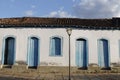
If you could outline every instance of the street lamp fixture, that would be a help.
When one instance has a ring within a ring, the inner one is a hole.
[[[67,34],[70,36],[72,34],[72,30],[73,29],[69,28],[67,29],[66,30]]]
[[[69,37],[69,80],[71,80],[70,68],[71,64],[71,58],[70,45],[70,37],[72,33],[72,29],[71,28],[67,28],[69,29],[66,29],[66,31]]]

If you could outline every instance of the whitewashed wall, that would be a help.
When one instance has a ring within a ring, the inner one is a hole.
[[[22,61],[26,62],[27,60],[28,38],[28,37],[35,36],[39,37],[40,39],[40,60],[41,66],[46,64],[51,65],[64,66],[68,66],[68,45],[69,47],[68,40],[68,36],[66,32],[66,29],[60,28],[53,29],[47,28],[48,29],[44,28],[0,28],[0,60],[2,60],[2,49],[3,41],[4,37],[11,36],[15,36],[16,38],[16,61]],[[98,64],[98,51],[97,40],[101,38],[104,38],[109,40],[110,44],[110,63],[118,63],[119,59],[119,42],[118,42],[120,39],[120,31],[116,30],[83,30],[74,29],[72,32],[71,39],[71,64],[72,66],[76,66],[75,63],[75,40],[79,38],[84,38],[88,40],[88,44],[89,64],[91,63],[95,63]],[[50,38],[52,36],[57,36],[55,35],[64,37],[63,38],[63,56],[55,57],[49,56]]]

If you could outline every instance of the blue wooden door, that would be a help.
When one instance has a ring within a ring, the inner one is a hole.
[[[5,42],[5,47],[4,60],[4,64],[9,65],[13,65],[14,63],[15,49],[15,39],[11,37],[10,37],[6,39]]]
[[[38,56],[39,51],[38,53],[39,40],[37,38],[33,37],[31,38],[30,39],[29,50],[29,54],[28,63],[29,61],[28,66],[31,67],[37,67],[38,65],[38,58],[39,54]]]
[[[82,39],[77,39],[76,44],[76,65],[81,68],[87,68],[87,45],[86,40]]]
[[[109,66],[109,60],[108,47],[108,41],[104,39],[100,39],[99,42],[99,51],[98,60],[99,58],[98,62],[99,66],[104,68],[108,68]]]

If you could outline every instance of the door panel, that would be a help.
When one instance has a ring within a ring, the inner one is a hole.
[[[99,40],[99,62],[98,62],[100,67],[105,67],[105,68],[109,67],[109,61],[108,48],[108,41],[104,39],[100,39],[102,40]]]
[[[39,42],[37,38],[33,37],[30,39],[30,42],[29,47],[30,45],[29,49],[30,47],[29,52],[29,61],[28,59],[29,63],[29,67],[30,66],[33,67],[31,66],[35,67],[33,66],[38,66],[38,49],[39,45],[38,47],[39,43]]]
[[[86,40],[82,39],[78,39],[76,43],[76,63],[78,67],[87,67],[87,47]]]
[[[15,39],[11,37],[10,37],[6,39],[5,42],[5,49],[4,60],[4,64],[11,65],[15,64],[14,63],[14,59],[15,51]]]

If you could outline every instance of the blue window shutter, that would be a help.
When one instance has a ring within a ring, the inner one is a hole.
[[[50,40],[50,55],[53,56],[60,56],[61,54],[61,45],[62,47],[61,42],[61,38],[57,37],[52,37]]]
[[[51,48],[50,52],[51,51],[50,55],[53,56],[55,56],[55,41],[52,37],[50,43],[50,50]]]
[[[61,39],[59,38],[54,38],[55,42],[55,55],[61,55]]]

